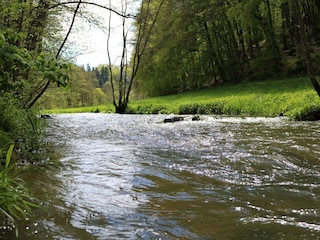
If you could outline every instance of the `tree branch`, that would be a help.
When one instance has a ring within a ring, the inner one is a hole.
[[[73,18],[68,31],[60,47],[55,56],[56,59],[58,59],[61,52],[70,34],[74,24],[76,16],[81,4],[81,0],[79,0],[77,3],[76,9],[74,11]],[[29,98],[25,105],[27,109],[31,108],[41,96],[42,96],[49,86],[51,81],[49,78],[46,83],[39,93],[33,98],[35,99]]]
[[[56,54],[56,58],[57,60],[59,56],[69,36],[73,27],[77,13],[79,9],[81,2],[81,0],[79,0],[77,4],[76,9],[75,8],[71,24],[67,33],[57,53]]]
[[[133,19],[137,16],[130,14],[123,14],[120,12],[110,7],[104,6],[103,5],[92,2],[83,1],[82,4],[97,6],[97,7],[105,9],[114,13],[122,17],[129,18],[133,18]],[[52,9],[61,6],[65,6],[71,4],[75,4],[79,2],[77,1],[69,1],[67,2],[57,3],[49,7],[49,9]]]

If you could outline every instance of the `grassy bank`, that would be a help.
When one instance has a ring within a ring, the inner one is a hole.
[[[259,82],[246,82],[239,84],[227,84],[215,87],[173,95],[139,100],[131,101],[128,108],[128,113],[141,113],[139,114],[151,113],[155,114],[160,113],[167,114],[171,113],[178,114],[217,114],[236,115],[259,116],[264,116],[268,117],[283,114],[298,119],[307,111],[311,111],[320,108],[320,99],[312,87],[310,80],[306,77],[295,78],[274,80]],[[111,103],[106,105],[71,109],[58,109],[45,111],[46,113],[103,112],[113,112],[114,109]]]

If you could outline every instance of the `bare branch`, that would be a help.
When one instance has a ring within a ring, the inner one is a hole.
[[[79,0],[77,3],[76,9],[74,11],[73,17],[69,28],[67,33],[57,53],[56,54],[56,59],[58,58],[68,38],[70,34],[74,24],[77,13],[81,4],[81,0]]]
[[[124,14],[120,12],[115,9],[112,8],[110,4],[110,7],[109,7],[99,4],[91,2],[83,1],[81,3],[83,4],[96,6],[97,7],[105,9],[114,13],[122,17],[129,18],[133,18],[133,19],[137,16],[130,14]],[[80,1],[70,1],[66,2],[60,2],[62,3],[57,2],[56,4],[50,6],[49,9],[52,9],[61,6],[65,6],[71,4],[75,4],[79,2]]]

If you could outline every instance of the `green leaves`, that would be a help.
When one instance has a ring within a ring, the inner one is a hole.
[[[10,42],[15,41],[20,38],[19,34],[15,34],[9,31],[0,32],[0,90],[8,91],[16,91],[19,89],[19,94],[29,94],[26,92],[22,91],[26,85],[31,85],[45,79],[57,84],[59,86],[67,86],[69,81],[69,77],[68,75],[70,67],[68,63],[56,60],[54,56],[44,52],[38,53],[34,51],[28,51],[27,49],[18,47]]]
[[[6,157],[5,168],[7,169],[9,166],[13,150],[14,146],[14,144],[11,144],[7,152]]]
[[[51,82],[55,83],[59,86],[61,86],[66,87],[69,83],[69,76],[68,74],[70,69],[70,65],[64,62],[59,61],[53,57],[47,57],[46,55],[42,54],[37,57],[37,61],[35,63],[37,69],[36,69],[43,77],[44,78],[51,81]]]

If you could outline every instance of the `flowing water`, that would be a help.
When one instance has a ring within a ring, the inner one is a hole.
[[[319,146],[320,122],[292,122],[282,118],[233,118],[210,116],[201,116],[201,121],[191,121],[189,117],[184,121],[172,123],[162,123],[165,116],[155,115],[78,114],[61,114],[49,119],[48,140],[53,146],[59,157],[51,160],[53,164],[35,167],[25,177],[33,193],[40,200],[42,208],[35,211],[33,217],[19,223],[19,237],[15,236],[14,231],[0,235],[1,239],[187,239],[320,239],[320,150]]]

